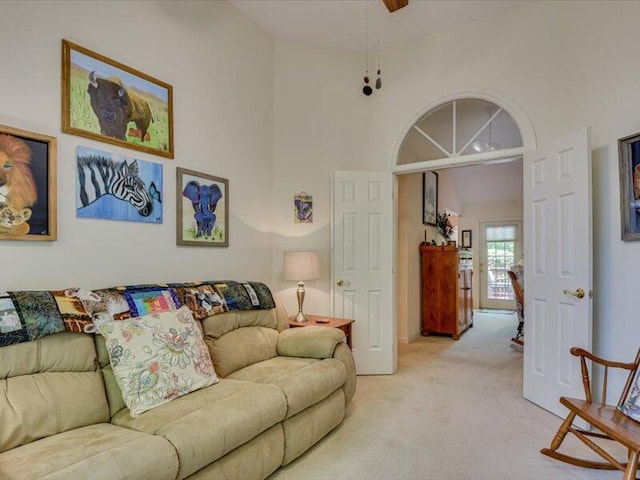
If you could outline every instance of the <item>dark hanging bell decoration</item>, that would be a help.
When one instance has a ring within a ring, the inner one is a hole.
[[[365,96],[369,96],[372,94],[373,90],[371,86],[369,85],[370,79],[368,75],[368,71],[367,71],[363,79],[365,84],[363,87],[362,91]]]

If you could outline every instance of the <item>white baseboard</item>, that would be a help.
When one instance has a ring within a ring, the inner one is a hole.
[[[410,337],[398,337],[398,343],[408,344],[420,338],[420,333],[416,333]]]

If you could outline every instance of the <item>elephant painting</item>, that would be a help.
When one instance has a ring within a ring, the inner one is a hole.
[[[229,247],[229,181],[226,179],[178,167],[177,172],[177,198],[178,202],[177,215],[177,244],[182,245],[215,247]]]
[[[189,181],[186,185],[182,193],[184,197],[188,198],[192,203],[197,230],[195,236],[196,238],[207,237],[211,237],[216,221],[216,207],[223,195],[219,186],[214,183],[208,185],[202,184],[196,181]]]

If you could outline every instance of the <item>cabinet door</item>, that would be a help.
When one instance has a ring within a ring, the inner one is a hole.
[[[465,330],[467,325],[466,304],[466,269],[458,269],[458,303],[457,307],[458,313],[458,331],[461,332]]]
[[[467,315],[467,325],[472,325],[473,321],[473,300],[472,291],[473,291],[472,287],[473,283],[473,270],[469,269],[465,271],[467,275],[466,278],[467,281],[466,288],[465,307]]]
[[[438,293],[439,277],[438,256],[437,252],[422,251],[421,255],[422,271],[422,334],[427,336],[430,331],[436,332],[439,331],[439,308]]]
[[[456,339],[459,334],[458,325],[458,280],[457,276],[458,272],[458,256],[457,251],[445,251],[440,254],[441,261],[439,262],[440,270],[440,311],[441,333],[452,334]]]

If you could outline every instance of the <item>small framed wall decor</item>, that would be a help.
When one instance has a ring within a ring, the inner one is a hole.
[[[177,210],[177,220],[176,233],[178,245],[218,247],[228,247],[229,243],[229,180],[218,177],[177,167],[177,196],[176,200]]]
[[[470,230],[462,230],[461,233],[461,247],[464,248],[471,248],[472,246],[472,231]]]
[[[423,224],[435,226],[437,224],[438,200],[438,174],[434,172],[423,172]]]
[[[109,58],[63,39],[62,44],[62,130],[65,132],[169,158],[174,158],[173,133],[173,99],[172,86],[141,72]]]
[[[313,197],[304,191],[294,196],[294,223],[313,223]]]
[[[635,134],[618,140],[619,156],[620,194],[621,226],[621,236],[623,241],[636,240],[640,240],[640,133]]]
[[[57,138],[0,125],[0,240],[38,240],[51,241],[57,239],[56,157],[57,149]]]

